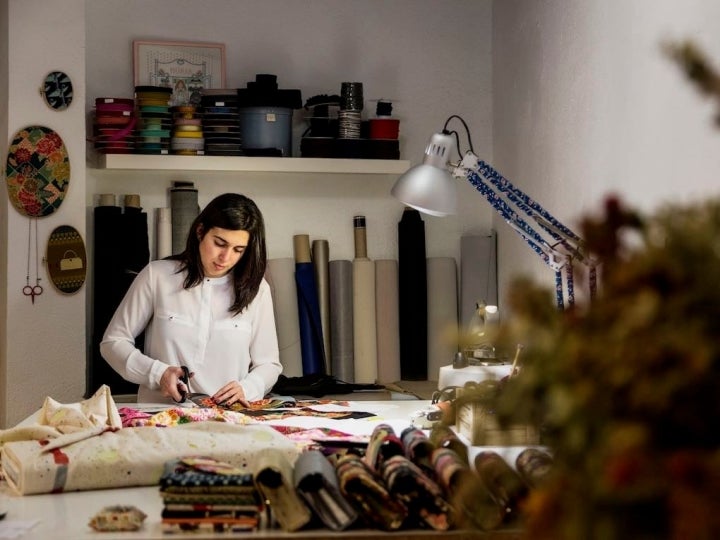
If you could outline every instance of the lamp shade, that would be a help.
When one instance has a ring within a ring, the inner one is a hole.
[[[457,197],[455,180],[448,169],[448,158],[454,146],[454,142],[450,134],[440,133],[434,133],[426,149],[423,163],[410,169],[397,180],[391,191],[392,195],[405,204],[427,214],[441,217],[456,213],[457,207]]]

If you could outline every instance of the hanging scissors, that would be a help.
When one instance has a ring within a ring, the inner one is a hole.
[[[41,295],[43,292],[43,287],[39,283],[39,279],[35,286],[31,286],[28,281],[27,285],[23,287],[23,294],[26,296],[30,296],[33,304],[35,297]]]

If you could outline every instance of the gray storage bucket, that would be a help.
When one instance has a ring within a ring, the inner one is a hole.
[[[240,126],[242,135],[242,145],[244,149],[278,149],[283,157],[291,157],[292,145],[292,119],[293,109],[278,107],[241,107],[239,111]]]

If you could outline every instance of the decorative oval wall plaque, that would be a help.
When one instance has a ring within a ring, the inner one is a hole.
[[[65,73],[61,71],[52,71],[45,78],[41,89],[41,93],[46,103],[53,109],[59,111],[67,109],[71,103],[73,98],[73,86],[70,77]]]
[[[85,246],[80,234],[73,226],[63,225],[54,229],[48,240],[46,256],[48,274],[53,284],[60,292],[68,294],[74,293],[81,288],[85,281],[87,268],[87,262]]]
[[[13,138],[8,150],[6,169],[6,177],[9,199],[19,212],[29,217],[41,217],[49,215],[58,209],[65,197],[70,177],[70,165],[67,150],[61,137],[52,129],[41,126],[29,126],[19,131]]]

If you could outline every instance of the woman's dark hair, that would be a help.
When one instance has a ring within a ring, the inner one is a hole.
[[[226,193],[216,197],[205,207],[195,219],[188,232],[185,251],[168,258],[182,262],[180,271],[187,271],[187,276],[184,282],[184,288],[188,289],[201,283],[204,276],[199,247],[200,241],[214,227],[230,230],[243,230],[249,232],[249,243],[243,255],[232,270],[235,298],[229,309],[237,314],[247,307],[255,297],[265,273],[267,260],[264,221],[260,210],[250,198],[240,194]]]

